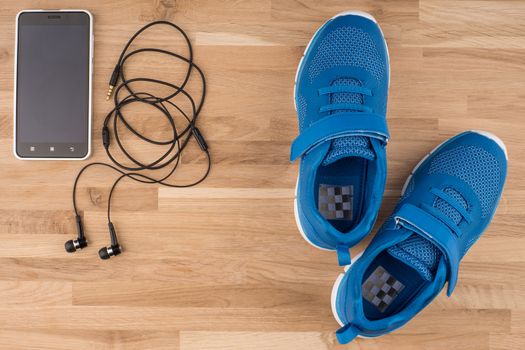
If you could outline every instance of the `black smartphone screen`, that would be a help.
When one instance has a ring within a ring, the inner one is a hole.
[[[16,94],[16,152],[19,157],[26,158],[85,158],[89,151],[91,30],[91,18],[86,12],[26,12],[21,14],[18,19]]]

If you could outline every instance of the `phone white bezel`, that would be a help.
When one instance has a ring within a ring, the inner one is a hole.
[[[90,157],[92,150],[91,151],[92,133],[91,129],[92,123],[92,94],[93,72],[94,47],[93,15],[88,10],[82,9],[63,9],[57,10],[36,9],[32,10],[23,10],[18,13],[16,17],[15,42],[14,71],[14,87],[13,110],[13,152],[15,157],[20,160],[84,160]],[[55,158],[44,158],[40,157],[36,158],[28,157],[22,157],[17,154],[17,127],[16,129],[17,121],[17,81],[18,59],[18,43],[19,17],[24,13],[36,13],[66,12],[79,12],[87,14],[89,16],[90,26],[90,40],[89,77],[89,90],[88,113],[88,149],[87,154],[83,157],[77,158],[73,157],[63,158],[59,157]]]

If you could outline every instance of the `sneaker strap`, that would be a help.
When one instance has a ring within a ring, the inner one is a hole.
[[[366,136],[379,139],[385,143],[388,142],[389,134],[385,117],[371,113],[365,113],[346,112],[342,113],[338,113],[327,116],[312,124],[308,128],[304,129],[298,137],[294,141],[291,148],[290,160],[295,160],[313,148],[326,141],[344,136]]]
[[[458,238],[451,230],[448,226],[424,210],[412,204],[406,203],[394,214],[395,219],[398,224],[420,235],[434,244],[442,251],[446,259],[448,267],[448,283],[447,296],[451,295],[457,282],[459,265],[461,257]]]

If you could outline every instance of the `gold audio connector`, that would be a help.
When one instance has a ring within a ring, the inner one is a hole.
[[[111,97],[113,93],[113,91],[115,87],[114,85],[109,85],[109,88],[107,93],[106,100],[109,100]]]
[[[109,83],[109,88],[107,93],[106,100],[109,100],[111,97],[116,86],[118,82],[120,70],[120,64],[117,64],[114,69],[111,76]]]

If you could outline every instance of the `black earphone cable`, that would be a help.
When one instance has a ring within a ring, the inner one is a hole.
[[[206,94],[206,82],[203,71],[193,61],[193,51],[191,43],[186,33],[179,27],[171,22],[163,21],[156,21],[146,25],[136,32],[129,40],[122,51],[110,79],[108,95],[108,100],[113,95],[114,106],[104,120],[102,131],[102,138],[105,151],[113,164],[98,162],[89,163],[82,168],[77,175],[74,182],[72,195],[74,212],[79,222],[80,218],[77,203],[77,189],[80,178],[85,171],[94,166],[101,166],[109,168],[120,174],[113,184],[109,192],[107,207],[107,217],[112,243],[117,242],[111,218],[111,207],[113,196],[118,184],[126,178],[145,184],[159,184],[163,186],[178,188],[195,186],[205,180],[211,171],[211,158],[206,141],[196,125],[197,120],[203,106]],[[189,65],[180,85],[171,82],[147,77],[126,78],[124,68],[130,57],[149,52],[158,53],[171,56]],[[172,131],[172,135],[169,140],[163,141],[151,139],[135,129],[126,119],[123,112],[124,108],[135,103],[147,104],[155,108],[168,122]],[[189,53],[187,58],[177,53],[157,48],[141,48],[128,52],[129,48],[137,37],[146,30],[157,25],[169,26],[179,32],[183,37],[187,45]],[[175,172],[180,164],[180,157],[192,137],[196,140],[201,150],[206,156],[206,170],[197,180],[184,184],[175,184],[166,182]],[[121,141],[119,133],[119,125],[123,125],[130,132],[144,142],[160,146],[170,146],[161,156],[149,163],[142,162],[135,158],[126,148]],[[149,92],[136,92],[131,85],[138,82],[150,83],[170,88],[174,91],[163,97],[159,97]],[[197,102],[185,89],[195,69],[202,84],[202,93]],[[133,164],[128,166],[116,158],[111,151],[110,142],[114,137],[116,144],[126,161]],[[187,100],[191,107],[191,113],[187,113],[171,99],[177,96],[181,96]],[[186,120],[187,125],[180,131],[169,107],[174,109]],[[150,170],[155,171],[169,167],[172,168],[164,175],[158,178],[148,175],[142,174],[141,171]],[[127,94],[123,99],[119,97],[124,90]]]

